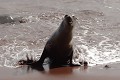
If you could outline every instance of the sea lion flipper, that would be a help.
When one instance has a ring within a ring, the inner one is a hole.
[[[71,51],[70,60],[70,65],[74,64],[72,62],[73,54],[73,50]]]
[[[45,48],[44,48],[43,52],[40,58],[37,62],[38,63],[40,64],[38,65],[42,65],[43,64],[46,57],[48,57],[47,49]]]

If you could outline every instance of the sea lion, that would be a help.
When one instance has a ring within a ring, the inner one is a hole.
[[[46,58],[48,57],[50,61],[50,65],[60,66],[63,65],[68,65],[73,66],[74,64],[72,62],[73,52],[73,48],[71,43],[72,37],[73,31],[72,33],[76,20],[75,16],[69,17],[71,16],[65,15],[63,20],[59,27],[53,34],[49,39],[46,44],[42,54],[41,57],[37,62],[38,65],[42,65],[45,59]]]
[[[45,59],[48,58],[49,58],[50,66],[62,66],[64,65],[77,66],[75,65],[79,66],[77,65],[81,66],[78,64],[74,64],[72,63],[73,51],[73,47],[71,43],[73,31],[74,25],[75,27],[76,20],[75,16],[69,17],[71,16],[65,15],[63,20],[59,27],[53,34],[49,39],[46,44],[44,48],[43,52],[39,60],[31,64],[33,66],[39,67],[43,65]]]

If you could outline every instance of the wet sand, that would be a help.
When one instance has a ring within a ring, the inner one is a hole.
[[[120,78],[119,74],[120,72],[120,66],[119,68],[120,64],[118,63],[114,64],[109,64],[110,68],[106,68],[104,67],[105,65],[96,66],[92,67],[65,67],[56,68],[48,70],[49,69],[45,69],[45,71],[39,71],[32,69],[28,69],[27,66],[25,66],[21,68],[22,67],[18,68],[9,68],[1,67],[0,70],[0,80],[119,80]]]

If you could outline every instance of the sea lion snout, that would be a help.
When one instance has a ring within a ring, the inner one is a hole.
[[[79,20],[74,16],[76,15],[72,15],[72,19],[77,20]]]

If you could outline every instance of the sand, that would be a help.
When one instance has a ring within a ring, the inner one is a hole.
[[[119,68],[120,64],[118,63],[114,64],[109,64],[110,68],[106,68],[104,67],[105,65],[96,66],[92,67],[82,67],[84,66],[78,67],[63,67],[51,69],[49,71],[46,67],[45,71],[40,71],[32,69],[28,69],[28,67],[26,66],[18,68],[12,68],[0,67],[0,80],[119,80],[120,78],[119,74],[120,72],[120,66]]]

